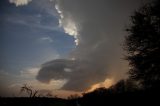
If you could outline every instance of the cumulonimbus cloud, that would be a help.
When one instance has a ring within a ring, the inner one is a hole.
[[[76,46],[75,50],[71,52],[67,59],[60,59],[47,62],[43,64],[37,76],[37,80],[44,82],[48,82],[52,79],[68,79],[67,83],[61,88],[67,90],[83,91],[89,88],[90,86],[99,82],[105,81],[106,77],[111,77],[115,79],[124,77],[127,69],[127,65],[122,59],[122,51],[120,45],[122,41],[125,34],[123,31],[124,26],[126,22],[129,18],[130,13],[137,7],[139,3],[138,0],[56,0],[55,7],[59,15],[59,21],[60,27],[64,28],[64,32],[74,37],[77,46]],[[121,68],[125,66],[126,68]]]

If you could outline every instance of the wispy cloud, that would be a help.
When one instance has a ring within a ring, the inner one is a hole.
[[[51,37],[47,36],[48,37],[43,37],[38,40],[43,41],[45,41],[51,43],[53,42],[53,39]]]
[[[28,20],[34,17],[27,16],[25,16],[29,18],[27,19],[28,18],[19,19],[17,16],[17,18],[15,17],[11,17],[13,18],[7,17],[6,21],[7,20],[9,22],[17,24],[22,25],[29,27],[41,29],[55,31],[56,30],[57,31],[61,31],[61,30],[58,26],[54,26],[53,24],[53,26],[49,25],[45,25],[41,24],[40,19],[39,21],[37,20],[33,22],[28,22]]]

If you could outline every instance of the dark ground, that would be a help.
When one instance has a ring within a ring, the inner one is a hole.
[[[108,106],[117,105],[126,105],[128,106],[133,105],[137,106],[140,105],[144,105],[144,104],[152,106],[159,106],[160,104],[160,95],[158,94],[151,94],[135,93],[133,94],[125,94],[107,95],[109,96],[105,95],[102,94],[94,96],[90,94],[88,94],[84,96],[81,98],[68,100],[64,99],[56,98],[42,98],[38,97],[34,98],[2,98],[1,96],[0,101],[0,106],[105,106],[110,105]]]

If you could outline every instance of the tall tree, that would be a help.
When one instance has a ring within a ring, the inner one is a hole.
[[[130,68],[129,72],[130,78],[131,78],[140,82],[140,83],[145,89],[152,88],[156,88],[160,86],[160,0],[155,0],[150,3],[146,4],[141,8],[135,12],[133,16],[131,16],[131,25],[125,30],[129,33],[128,34],[125,39],[124,48],[127,52],[127,54],[126,58],[129,62]]]

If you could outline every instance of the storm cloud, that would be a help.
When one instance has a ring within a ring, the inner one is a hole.
[[[63,28],[65,33],[75,38],[76,48],[69,54],[67,59],[59,59],[48,62],[43,64],[37,76],[37,79],[42,82],[48,82],[55,78],[55,80],[62,79],[66,79],[67,83],[60,89],[79,91],[83,91],[88,89],[92,85],[101,82],[105,81],[106,78],[112,78],[116,80],[124,77],[127,70],[127,63],[123,59],[123,53],[121,45],[123,41],[125,35],[124,28],[125,25],[128,21],[130,16],[133,12],[140,4],[140,0],[56,0],[55,3],[55,7],[59,15],[59,25]]]
[[[42,82],[48,83],[52,80],[51,79],[57,80],[62,79],[69,81],[61,88],[67,90],[72,90],[81,91],[88,88],[88,86],[91,86],[93,84],[103,80],[107,76],[105,76],[103,71],[98,72],[100,71],[102,67],[92,67],[96,65],[94,62],[80,61],[74,60],[58,59],[46,63],[42,65],[42,67],[39,72],[39,76],[38,74],[37,79],[41,81]],[[93,71],[90,71],[91,70]]]

